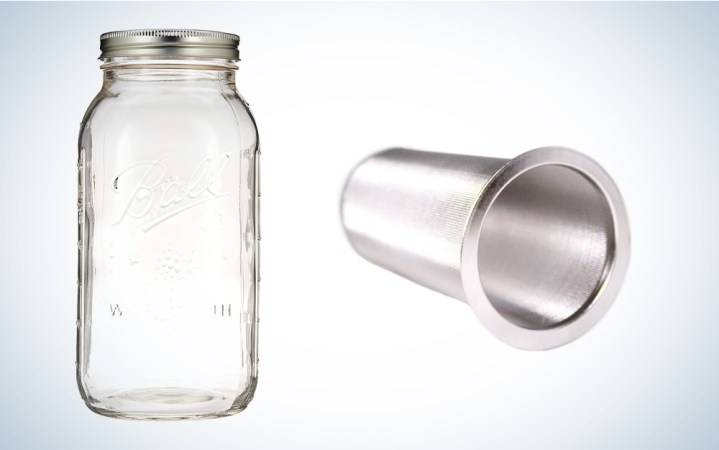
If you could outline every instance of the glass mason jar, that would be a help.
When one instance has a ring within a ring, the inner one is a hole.
[[[77,380],[82,397],[91,410],[107,416],[144,419],[176,419],[226,416],[243,410],[252,399],[257,381],[258,196],[258,135],[254,119],[235,86],[239,38],[230,33],[190,30],[134,30],[101,35],[103,86],[84,116],[79,139],[78,182],[79,265],[78,270]]]

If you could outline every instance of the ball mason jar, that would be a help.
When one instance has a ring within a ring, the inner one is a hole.
[[[142,419],[176,419],[226,416],[243,410],[253,397],[257,379],[258,231],[258,137],[255,121],[235,85],[239,38],[234,34],[196,30],[135,30],[106,33],[101,36],[103,87],[84,115],[79,140],[78,182],[78,272],[77,379],[81,395],[90,409],[106,416]]]

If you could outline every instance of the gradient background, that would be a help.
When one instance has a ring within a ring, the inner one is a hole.
[[[719,304],[716,293],[718,258],[719,80],[719,4],[300,4],[131,4],[0,4],[0,140],[1,356],[0,448],[6,449],[178,449],[223,448],[253,449],[704,448],[719,447]],[[253,404],[238,416],[210,421],[159,423],[113,420],[90,413],[80,399],[74,379],[76,248],[76,142],[80,119],[100,85],[98,38],[103,31],[145,27],[188,27],[232,31],[242,36],[239,86],[257,117],[263,146],[263,236],[259,387]],[[502,344],[483,329],[467,306],[419,287],[361,260],[347,245],[338,221],[339,190],[349,169],[366,154],[395,144],[422,149],[507,157],[543,145],[568,145],[595,157],[613,176],[625,195],[633,233],[632,259],[625,285],[612,310],[594,330],[573,344],[548,352],[522,352]]]

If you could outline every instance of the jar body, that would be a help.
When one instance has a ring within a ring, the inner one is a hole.
[[[79,143],[78,180],[79,231],[77,377],[80,392],[89,408],[104,415],[132,418],[166,419],[226,416],[244,409],[253,396],[257,378],[258,189],[258,136],[254,120],[234,86],[234,70],[218,67],[127,64],[105,72],[104,88],[92,103],[82,123]]]

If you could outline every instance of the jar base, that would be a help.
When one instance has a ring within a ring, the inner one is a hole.
[[[235,414],[245,409],[249,400],[236,404],[236,392],[224,393],[220,391],[190,388],[168,387],[156,387],[125,390],[106,395],[94,396],[88,399],[87,406],[94,412],[109,417],[140,420],[187,420],[223,417]]]

